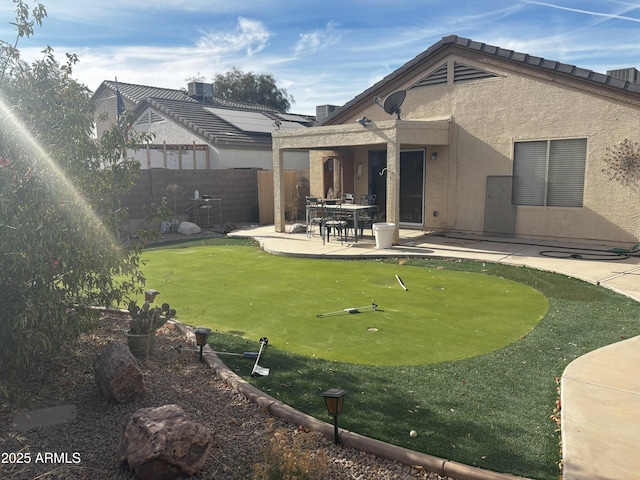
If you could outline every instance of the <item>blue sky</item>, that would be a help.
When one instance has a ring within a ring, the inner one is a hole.
[[[342,105],[447,35],[451,34],[605,73],[609,69],[640,67],[640,1],[598,0],[557,0],[543,1],[521,0],[348,0],[298,1],[276,0],[156,0],[144,2],[126,0],[41,0],[48,12],[48,17],[32,38],[22,40],[19,46],[25,59],[34,60],[46,44],[52,46],[58,58],[64,61],[66,52],[78,54],[80,60],[73,75],[94,91],[104,79],[171,88],[186,87],[186,78],[200,76],[209,82],[216,73],[223,73],[235,66],[246,72],[270,73],[295,99],[291,112],[314,114],[316,105],[329,104]],[[0,39],[13,42],[15,33],[9,24],[13,19],[14,2],[2,0],[0,7]]]

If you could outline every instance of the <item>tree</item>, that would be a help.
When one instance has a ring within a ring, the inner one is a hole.
[[[141,292],[144,279],[139,269],[139,257],[145,235],[134,242],[120,237],[119,228],[128,216],[126,210],[121,208],[119,199],[135,182],[140,173],[140,163],[122,154],[151,139],[149,134],[138,134],[128,128],[132,119],[127,111],[99,141],[93,138],[94,125],[91,92],[72,78],[72,69],[78,58],[69,54],[65,63],[60,65],[49,46],[44,50],[42,59],[29,66],[21,60],[16,45],[0,42],[0,175],[0,364],[0,397],[7,394],[11,376],[23,373],[42,355],[54,352],[70,337],[87,327],[95,317],[93,306],[108,306],[121,303],[135,293]],[[31,17],[23,0],[14,0],[17,6],[16,24],[19,37],[32,34],[33,21],[40,24],[47,13],[39,3]],[[152,205],[150,215],[157,210]]]
[[[271,107],[281,112],[288,112],[294,100],[292,96],[287,93],[286,89],[277,87],[274,77],[270,74],[258,74],[251,72],[245,73],[235,67],[232,70],[223,74],[216,74],[214,78],[214,91],[215,95],[225,99],[257,104]]]

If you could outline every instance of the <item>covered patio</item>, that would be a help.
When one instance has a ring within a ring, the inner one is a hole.
[[[351,123],[280,131],[273,132],[274,198],[274,223],[276,232],[285,232],[285,195],[283,187],[285,166],[284,157],[286,151],[309,151],[310,163],[310,180],[311,196],[326,197],[327,184],[332,185],[338,199],[340,193],[353,193],[357,198],[372,193],[371,189],[378,180],[377,175],[384,178],[384,196],[378,200],[386,222],[395,224],[394,244],[398,243],[400,237],[399,232],[402,223],[400,199],[402,193],[401,176],[401,152],[412,149],[422,152],[422,167],[423,176],[417,209],[419,218],[423,219],[425,209],[426,163],[427,153],[433,158],[448,156],[451,119],[415,120],[388,120],[375,122],[363,117]],[[370,155],[372,151],[385,152],[384,167],[376,171],[372,168]],[[425,226],[423,220],[411,226],[420,228]],[[328,179],[326,173],[330,171]]]

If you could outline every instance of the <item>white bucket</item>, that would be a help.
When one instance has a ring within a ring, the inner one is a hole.
[[[376,243],[376,249],[384,249],[392,247],[393,239],[395,228],[395,223],[373,223],[373,231]]]

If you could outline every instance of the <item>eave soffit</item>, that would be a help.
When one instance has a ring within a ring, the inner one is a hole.
[[[387,120],[367,123],[363,126],[359,122],[337,125],[311,127],[300,131],[278,132],[273,135],[273,149],[295,150],[300,149],[315,150],[368,145],[385,145],[389,143],[436,145],[448,145],[451,117],[425,120]]]

